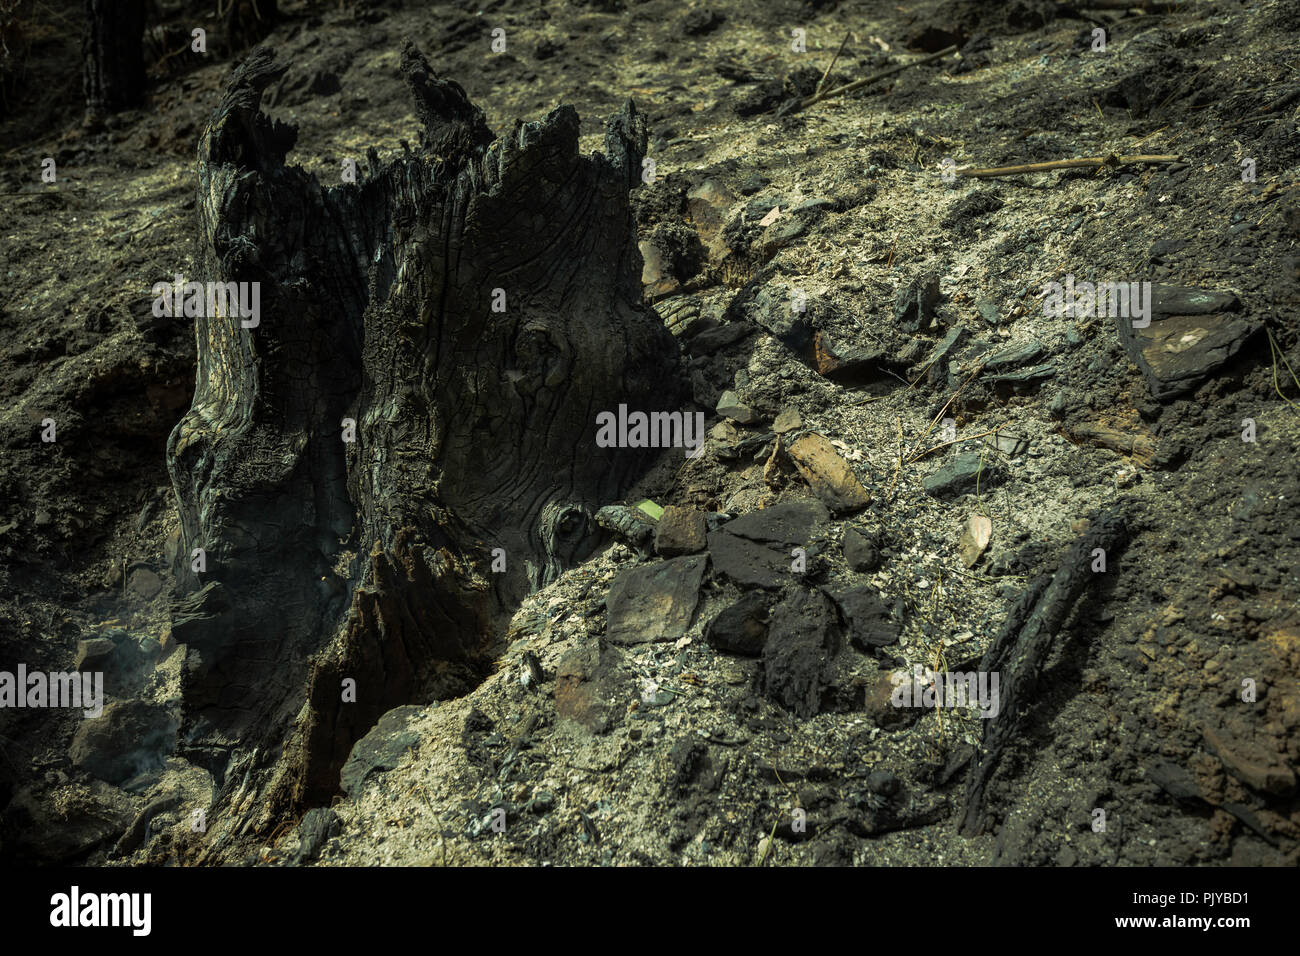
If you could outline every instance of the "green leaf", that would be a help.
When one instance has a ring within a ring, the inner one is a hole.
[[[648,499],[637,503],[636,507],[656,521],[660,519],[664,513],[664,509]]]

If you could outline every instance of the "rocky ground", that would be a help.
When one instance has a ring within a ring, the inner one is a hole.
[[[502,635],[499,669],[467,697],[398,707],[355,747],[335,801],[236,851],[248,864],[1293,865],[1300,861],[1300,589],[1300,381],[1300,83],[1294,53],[1300,16],[1289,2],[1191,2],[1154,14],[1030,1],[900,4],[603,2],[291,4],[266,42],[294,64],[265,105],[299,130],[295,161],[332,183],[345,159],[398,153],[417,125],[395,67],[410,39],[502,129],[568,102],[582,115],[585,151],[599,148],[604,121],[630,96],[649,119],[653,173],[635,194],[647,297],[676,336],[709,437],[697,458],[671,448],[622,502],[610,502],[608,546],[523,603]],[[26,76],[6,76],[0,314],[0,670],[105,670],[111,706],[98,722],[60,711],[0,710],[0,856],[25,862],[192,863],[217,859],[212,778],[173,754],[177,679],[186,648],[171,639],[168,609],[177,525],[164,462],[165,438],[190,401],[196,348],[188,322],[153,317],[149,287],[189,268],[197,138],[230,73],[235,50],[156,63],[151,106],[89,126],[81,122],[75,6],[25,21]],[[1153,321],[1049,313],[1043,288],[1066,279],[1152,283]],[[1003,711],[896,705],[895,689],[976,670],[1000,661]],[[974,179],[951,170],[1136,153],[1176,160]],[[796,111],[786,105],[813,92],[848,34],[823,89],[959,44],[960,53]],[[1040,600],[1045,574],[1083,589],[1061,608]],[[1117,521],[1125,528],[1098,569],[1090,538]],[[1033,610],[1059,622],[1034,644]],[[57,182],[41,182],[43,158],[56,160]],[[991,776],[974,806],[972,780]]]

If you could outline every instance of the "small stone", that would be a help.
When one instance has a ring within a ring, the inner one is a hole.
[[[677,22],[681,35],[689,37],[704,35],[713,31],[724,22],[724,15],[708,7],[691,9]]]
[[[861,509],[871,502],[870,496],[844,460],[825,436],[812,433],[803,436],[790,446],[788,454],[811,489],[833,512],[842,513]]]
[[[1034,362],[1044,354],[1044,349],[1041,344],[1032,341],[1025,343],[1006,347],[997,351],[983,361],[984,373],[995,373],[1004,372]]]
[[[151,600],[159,594],[164,586],[160,577],[148,568],[139,567],[131,570],[128,575],[127,582],[127,589],[137,599],[145,601]]]
[[[887,646],[898,642],[901,630],[893,620],[889,608],[875,591],[865,586],[830,593],[848,625],[850,642],[861,651],[868,652],[875,648]]]
[[[762,652],[767,633],[768,603],[770,598],[760,592],[748,592],[716,616],[706,629],[705,640],[713,648],[730,653],[752,656],[759,656]]]
[[[718,402],[716,408],[718,414],[742,424],[748,424],[754,422],[757,417],[753,410],[742,402],[733,391],[728,390],[723,393]]]
[[[739,438],[739,433],[735,426],[730,422],[723,421],[718,423],[710,430],[709,437],[724,444],[735,444]]]
[[[823,699],[834,673],[833,659],[838,647],[836,611],[822,591],[808,591],[800,589],[789,594],[773,610],[763,651],[763,687],[768,697],[803,719],[811,717],[821,711]]]
[[[882,671],[866,685],[863,707],[864,716],[876,726],[883,728],[892,728],[911,725],[920,718],[921,708],[894,705],[895,691],[897,687],[910,682],[912,686],[912,701],[920,700],[921,690],[911,675],[901,675],[901,680],[897,685],[889,671]]]
[[[787,551],[779,551],[729,533],[725,529],[708,533],[708,545],[711,562],[716,573],[745,588],[756,587],[770,589],[780,588],[795,578],[791,568],[792,561]]]
[[[670,294],[680,289],[680,284],[672,274],[671,268],[665,257],[654,243],[647,239],[640,241],[639,246],[643,261],[642,283],[648,295],[653,298]]]
[[[292,858],[294,865],[300,865],[317,859],[324,845],[332,838],[337,836],[342,828],[342,822],[332,808],[317,807],[307,811],[298,827],[298,847]]]
[[[987,437],[986,443],[1008,457],[1017,457],[1026,453],[1030,446],[1029,439],[1021,435],[1000,430]]]
[[[620,574],[611,585],[607,599],[608,611],[607,639],[614,644],[636,644],[680,639],[689,628],[699,597],[699,590],[708,560],[707,556],[697,555],[634,567]]]
[[[880,566],[881,555],[876,543],[872,538],[855,528],[845,528],[842,540],[842,547],[845,558],[851,570],[858,572],[871,572]]]
[[[788,408],[782,410],[777,416],[773,425],[773,430],[776,434],[781,435],[799,429],[804,424],[798,409]]]
[[[1257,320],[1227,313],[1205,314],[1197,313],[1185,315],[1157,316],[1146,328],[1134,328],[1130,318],[1117,317],[1115,321],[1121,338],[1130,357],[1144,375],[1148,390],[1153,399],[1163,401],[1190,391],[1234,356],[1262,326]],[[1204,304],[1199,297],[1188,297],[1179,303],[1185,306]],[[1203,293],[1207,296],[1227,294]]]
[[[106,670],[116,650],[114,642],[106,638],[94,638],[79,641],[74,662],[74,669],[79,672],[93,672]]]
[[[928,328],[940,298],[940,281],[938,273],[930,272],[916,277],[897,292],[894,304],[894,319],[906,331],[914,332]]]
[[[924,479],[922,483],[926,492],[936,497],[955,495],[978,487],[982,490],[999,483],[1003,477],[1001,467],[994,460],[985,458],[976,452],[967,452],[957,456]]]
[[[707,546],[705,517],[702,512],[692,508],[671,505],[665,508],[656,528],[655,545],[656,550],[661,556],[669,557],[697,553],[704,550]]]
[[[762,543],[779,545],[788,548],[806,544],[815,528],[829,519],[828,509],[815,499],[805,498],[785,502],[738,517],[722,526],[726,533]]]
[[[1154,284],[1151,289],[1151,310],[1156,315],[1205,315],[1237,310],[1241,304],[1234,293],[1160,284]]]
[[[976,514],[969,517],[963,532],[960,538],[958,547],[960,558],[964,566],[969,569],[977,562],[987,546],[991,537],[992,529],[992,524],[989,518],[983,515]]]

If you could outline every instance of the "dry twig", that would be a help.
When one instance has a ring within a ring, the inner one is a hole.
[[[1111,156],[1051,161],[1002,167],[988,168],[965,167],[955,170],[956,175],[969,178],[990,178],[1073,168],[1099,168],[1103,166],[1119,166],[1143,164],[1166,164],[1179,161],[1180,156],[1175,154],[1118,156],[1112,154]]]

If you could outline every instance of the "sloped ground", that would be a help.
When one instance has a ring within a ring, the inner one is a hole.
[[[659,558],[622,539],[532,598],[514,615],[500,671],[465,699],[402,708],[356,748],[342,800],[237,855],[266,862],[387,863],[1295,864],[1300,835],[1294,771],[1300,756],[1297,409],[1300,204],[1294,12],[1284,3],[1191,3],[1170,14],[1061,16],[1053,4],[751,5],[652,3],[397,10],[299,10],[267,40],[292,62],[271,112],[300,126],[297,161],[332,182],[345,158],[398,150],[415,127],[395,70],[402,42],[410,37],[502,127],[570,101],[596,149],[601,122],[630,95],[649,116],[656,180],[637,191],[648,295],[678,337],[711,438],[699,459],[671,450],[631,496],[710,514],[696,557]],[[0,469],[0,668],[68,669],[81,639],[144,642],[123,668],[123,695],[167,705],[180,655],[166,629],[171,508],[162,445],[189,397],[194,349],[185,325],[151,317],[148,287],[186,270],[195,138],[230,67],[226,60],[158,81],[153,106],[96,132],[17,116],[5,129],[7,203]],[[70,741],[78,719],[3,712],[4,852],[24,858],[85,860],[120,861],[193,862],[205,844],[189,823],[209,784],[164,753],[97,780]],[[915,667],[973,672],[1019,596],[1093,521],[1124,513],[1131,536],[1058,633],[984,802],[988,833],[957,833],[986,722],[973,711],[893,707],[891,673]],[[1041,291],[1067,275],[1223,292],[1210,308],[1162,289],[1177,337],[1144,356],[1116,319],[1046,315]],[[828,88],[957,41],[964,53],[786,117],[773,110],[795,93],[810,94],[848,30]],[[1112,154],[1178,154],[1178,162],[945,182],[943,164],[993,166]],[[972,516],[988,518],[992,538],[976,564],[961,561],[960,537]],[[970,486],[935,487],[932,475],[972,462]],[[42,157],[58,159],[59,183],[38,182]],[[490,29],[506,30],[507,52],[490,53]],[[58,443],[39,442],[44,418],[57,420]],[[806,29],[807,53],[791,50],[791,29]],[[1106,28],[1106,52],[1092,50],[1094,26]],[[828,439],[810,460],[806,435]],[[853,504],[854,478],[871,503]]]

